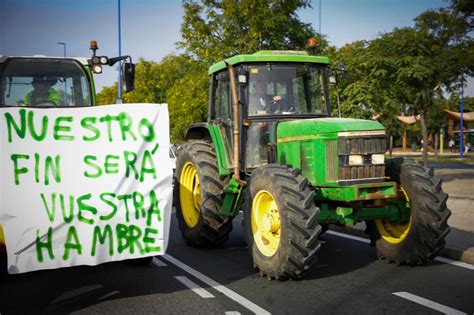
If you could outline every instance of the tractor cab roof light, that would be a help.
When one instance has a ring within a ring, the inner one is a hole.
[[[92,50],[93,54],[94,57],[96,55],[96,51],[98,48],[98,46],[97,41],[93,41],[95,40],[91,41],[90,42],[90,49]]]
[[[307,42],[308,49],[309,48],[313,48],[317,46],[317,42],[318,43],[316,38],[309,38]]]
[[[307,42],[307,49],[310,54],[313,55],[315,54],[318,43],[318,40],[316,38],[312,37],[313,38],[309,38]]]

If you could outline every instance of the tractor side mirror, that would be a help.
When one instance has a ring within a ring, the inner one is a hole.
[[[135,69],[135,64],[131,63],[124,63],[122,64],[123,84],[123,88],[126,93],[130,92],[134,89]]]

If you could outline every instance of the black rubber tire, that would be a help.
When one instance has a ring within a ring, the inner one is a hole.
[[[434,258],[445,245],[445,238],[450,230],[447,222],[451,213],[446,204],[448,196],[441,188],[442,183],[441,179],[434,177],[432,171],[418,164],[412,159],[397,158],[387,161],[386,174],[405,190],[410,200],[410,214],[412,222],[408,233],[404,239],[398,243],[391,243],[382,238],[374,221],[367,221],[367,230],[372,242],[376,247],[379,258],[385,259],[389,262],[394,262],[398,264],[419,265],[427,262]]]
[[[245,190],[243,206],[247,242],[254,262],[254,266],[260,270],[260,275],[269,279],[285,280],[289,278],[295,279],[300,278],[305,271],[316,262],[316,253],[320,247],[318,237],[321,231],[321,227],[316,219],[320,209],[314,203],[315,193],[310,188],[308,180],[301,175],[300,171],[285,165],[271,164],[256,169],[253,173]],[[251,221],[253,197],[261,190],[265,190],[273,196],[278,207],[280,218],[280,242],[276,253],[270,257],[263,255],[255,244]]]
[[[227,240],[232,229],[232,218],[218,215],[217,213],[221,208],[224,196],[224,189],[228,184],[229,178],[219,176],[216,155],[211,144],[205,141],[197,140],[193,140],[183,145],[177,160],[177,165],[175,175],[174,198],[174,204],[176,208],[176,214],[183,237],[189,245],[197,247],[214,247],[222,244]],[[181,190],[180,178],[183,167],[187,162],[191,162],[196,168],[201,190],[200,207],[200,213],[196,227],[191,228],[187,225],[182,212],[180,198],[180,188]]]

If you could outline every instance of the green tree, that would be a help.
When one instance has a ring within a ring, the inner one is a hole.
[[[260,50],[281,50],[292,49],[299,50],[304,49],[308,38],[313,37],[316,33],[310,25],[299,20],[297,10],[310,7],[310,0],[293,0],[289,1],[273,0],[244,0],[240,1],[230,0],[204,0],[200,1],[184,0],[183,4],[184,12],[184,21],[181,27],[182,39],[179,45],[198,59],[208,63],[216,62],[236,54],[253,53]],[[326,47],[326,41],[321,41],[321,48]]]
[[[166,96],[170,111],[170,118],[171,140],[176,143],[183,140],[186,130],[192,123],[206,121],[208,97],[208,81],[207,68],[201,64],[203,63],[193,62],[192,65],[184,75],[180,78],[179,83],[175,84],[167,91]]]
[[[207,112],[208,86],[207,68],[213,63],[235,54],[252,53],[264,49],[304,49],[308,38],[314,36],[315,32],[310,25],[302,22],[298,19],[297,10],[309,7],[310,0],[293,0],[289,1],[273,0],[245,0],[241,1],[225,0],[220,1],[210,0],[196,1],[186,0],[183,3],[184,12],[183,23],[181,27],[182,41],[177,44],[187,52],[181,55],[169,55],[158,63],[141,59],[136,66],[135,91],[124,95],[124,101],[128,103],[140,102],[169,103],[171,137],[173,141],[178,142],[182,140],[186,129],[191,123],[204,120]],[[99,104],[114,103],[117,84],[113,87],[105,88],[98,96]],[[320,49],[326,47],[326,42],[322,39]]]
[[[114,85],[109,87],[105,87],[97,94],[97,98],[96,101],[98,105],[114,104],[117,97],[117,93],[118,85],[116,82]]]
[[[123,99],[125,103],[168,103],[168,107],[170,116],[170,126],[171,138],[173,142],[178,142],[182,140],[187,127],[194,122],[204,120],[207,106],[207,67],[201,62],[196,61],[186,55],[176,55],[172,54],[163,58],[160,63],[140,59],[136,66],[136,74],[135,89],[131,92],[123,95]],[[110,104],[114,103],[117,96],[117,83],[111,87],[105,87],[98,95],[98,104]]]
[[[347,70],[347,81],[341,84],[342,106],[344,114],[359,115],[365,118],[374,114],[382,113],[382,122],[389,125],[389,130],[396,130],[397,125],[391,117],[401,113],[408,115],[419,115],[424,146],[423,157],[426,162],[427,155],[428,130],[435,125],[434,120],[429,117],[432,112],[434,118],[439,118],[444,91],[458,93],[462,75],[472,75],[474,68],[474,43],[469,33],[472,29],[472,11],[454,9],[456,4],[467,2],[455,1],[452,8],[426,11],[415,19],[416,24],[414,28],[395,29],[391,32],[383,34],[373,41],[367,42],[358,42],[347,45],[334,53],[336,62],[344,62]]]

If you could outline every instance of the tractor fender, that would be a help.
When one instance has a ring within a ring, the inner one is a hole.
[[[220,176],[226,176],[231,174],[232,170],[232,166],[228,157],[225,147],[221,130],[216,124],[208,123],[195,123],[190,126],[187,130],[185,136],[185,140],[204,140],[212,143],[213,148],[215,152],[218,166],[218,171]]]

